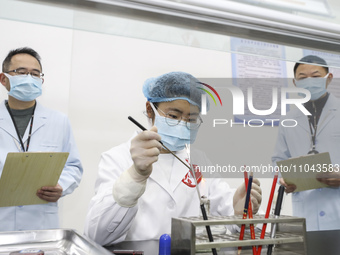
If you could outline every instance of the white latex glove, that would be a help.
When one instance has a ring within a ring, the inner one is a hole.
[[[132,139],[131,144],[130,152],[132,159],[134,163],[134,167],[137,173],[143,176],[147,177],[151,174],[152,170],[152,164],[158,160],[158,156],[162,147],[160,143],[161,137],[157,132],[156,126],[154,126],[148,131],[144,131],[142,132]]]
[[[243,182],[237,189],[234,195],[233,200],[234,214],[237,215],[242,215],[244,210],[246,194],[246,190]],[[253,214],[256,214],[261,204],[262,198],[262,191],[260,187],[260,183],[258,179],[254,178],[252,183],[251,196],[252,208]]]
[[[161,138],[159,134],[157,134],[157,129],[154,125],[149,131],[144,131],[142,132],[132,139],[131,143],[130,152],[132,159],[134,163],[130,168],[123,172],[114,184],[112,192],[114,200],[122,207],[132,207],[136,205],[140,197],[144,194],[146,187],[146,182],[148,178],[152,171],[152,164],[158,160],[158,156],[162,147],[159,142]]]

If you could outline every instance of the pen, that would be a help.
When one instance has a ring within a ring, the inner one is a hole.
[[[251,200],[250,198],[249,202],[248,211],[249,219],[253,219],[252,207]],[[251,239],[255,239],[255,233],[254,224],[250,224]],[[245,188],[247,191],[248,183],[248,176],[247,172],[244,172]],[[257,253],[256,246],[254,246],[252,247],[253,251],[253,255],[256,255]]]
[[[243,215],[243,219],[245,219],[247,218],[249,203],[250,199],[250,195],[251,189],[253,178],[253,172],[251,172],[250,175],[249,179],[248,184],[247,190],[245,203]],[[245,227],[245,224],[242,224],[241,229],[239,240],[243,240],[244,231]],[[238,255],[240,255],[241,254],[242,246],[239,246],[238,249]]]
[[[243,240],[245,228],[245,224],[242,224],[240,232],[239,240]],[[248,176],[247,172],[244,172],[244,178],[246,190],[247,192],[248,180]],[[243,214],[243,219],[247,218],[246,217],[245,218]]]
[[[249,219],[253,219],[252,207],[251,202],[251,198],[249,201],[248,211]],[[255,233],[254,224],[250,224],[250,227],[251,239],[255,239]],[[256,246],[252,246],[253,254],[254,255],[258,254],[257,253],[257,251]]]
[[[265,218],[269,218],[270,212],[271,207],[275,190],[276,185],[278,177],[278,171],[274,176],[271,190],[269,200],[267,206],[266,215],[265,213]],[[262,229],[260,237],[260,239],[264,239],[265,234],[266,230],[267,223],[264,223]],[[261,254],[262,246],[260,246],[259,245],[257,254],[259,255]]]
[[[284,192],[285,188],[282,184],[279,188],[277,201],[276,203],[274,215],[275,215],[275,218],[278,218],[280,215],[281,208]],[[271,238],[274,238],[276,233],[277,224],[276,222],[273,226],[271,233]],[[272,244],[268,246],[267,255],[271,255],[272,253],[273,244]]]
[[[159,141],[165,149],[169,152],[175,157],[189,169],[195,181],[196,187],[198,193],[202,215],[204,220],[208,220],[208,219],[204,205],[202,202],[199,191],[196,178],[195,177],[195,173],[193,169],[187,164],[183,161],[175,154],[169,149],[160,141]],[[143,126],[140,123],[130,116],[127,118],[145,132],[147,129]],[[209,225],[206,225],[207,234],[210,242],[213,242],[213,238],[210,227]],[[217,252],[215,248],[212,248],[212,251],[213,255],[217,255]],[[187,145],[187,149],[188,151],[188,147]]]

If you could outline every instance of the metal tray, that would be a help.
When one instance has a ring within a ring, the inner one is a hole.
[[[86,237],[80,235],[72,229],[54,229],[52,230],[38,230],[26,231],[4,232],[0,232],[0,255],[4,254],[8,255],[12,252],[24,249],[33,248],[43,250],[46,255],[89,255],[87,254],[96,255],[108,255],[112,253],[102,247]]]

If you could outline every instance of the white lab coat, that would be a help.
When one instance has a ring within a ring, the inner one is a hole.
[[[69,156],[58,182],[63,189],[63,196],[72,193],[75,188],[79,185],[83,171],[79,157],[79,155],[67,116],[61,113],[45,108],[37,102],[34,118],[32,133],[28,152],[40,151],[55,152],[70,152]],[[46,204],[9,207],[0,207],[0,231],[6,231],[25,230],[59,228],[58,209],[58,203],[48,203]],[[2,172],[5,161],[8,152],[17,152],[21,151],[20,143],[13,123],[3,100],[0,106],[0,175]],[[27,127],[23,139],[26,146],[29,130]]]
[[[120,175],[133,164],[130,153],[130,149],[131,139],[126,143],[122,144],[102,154],[102,156],[99,166],[98,176],[95,187],[95,194],[90,203],[85,226],[85,235],[102,245],[108,245],[126,240],[143,240],[158,239],[162,234],[171,233],[171,217],[199,216],[200,210],[198,197],[196,189],[188,186],[182,182],[189,170],[181,163],[175,159],[173,163],[170,181],[167,179],[160,168],[162,155],[159,156],[159,161],[153,164],[153,172],[147,180],[145,193],[138,200],[137,205],[130,208],[119,206],[114,200],[112,193],[113,186]],[[231,215],[234,213],[233,208],[233,195],[235,191],[223,180],[208,180],[205,192],[202,188],[202,192],[209,196],[210,202],[210,213],[216,215]],[[180,158],[185,159],[187,156],[184,150],[177,153]]]
[[[307,227],[307,231],[322,230],[340,229],[340,188],[323,188],[319,189],[292,193],[293,215],[306,218]],[[299,124],[295,127],[279,127],[278,136],[274,154],[272,158],[273,164],[277,161],[300,156],[305,155],[312,149],[312,143],[310,129],[307,117],[299,110],[293,110],[286,115],[284,119],[295,119]],[[324,107],[318,123],[316,138],[316,149],[319,153],[324,152],[329,152],[333,164],[340,164],[340,101],[332,95],[330,95]]]

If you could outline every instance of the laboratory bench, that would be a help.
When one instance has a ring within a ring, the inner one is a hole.
[[[158,240],[138,241],[125,241],[112,246],[104,247],[97,244],[86,237],[77,233],[76,231],[68,229],[54,229],[52,230],[20,231],[6,232],[0,232],[0,255],[8,255],[12,252],[30,248],[33,249],[40,249],[44,251],[46,255],[112,255],[114,250],[129,250],[142,251],[144,255],[158,255],[159,244]],[[296,251],[291,245],[288,249],[275,248],[272,255],[297,255],[301,254],[316,255],[324,254],[333,255],[340,254],[340,230],[329,230],[327,231],[318,231],[306,232],[307,253]],[[230,255],[237,254],[236,249],[229,249],[218,249],[218,255]],[[252,248],[246,247],[242,249],[242,255],[252,255]],[[196,253],[199,255],[213,254],[208,251],[206,252]],[[266,254],[266,247],[264,246],[261,254]],[[176,253],[182,255],[181,253]]]
[[[340,254],[340,230],[329,230],[325,231],[311,231],[306,233],[307,253],[294,251],[294,248],[287,250],[288,249],[275,248],[272,253],[272,255],[298,255],[302,254],[313,255],[321,255],[325,254],[330,255],[336,255]],[[158,255],[159,244],[158,240],[149,240],[147,241],[127,241],[111,246],[105,248],[112,252],[112,251],[117,250],[127,250],[144,251],[144,255]],[[224,250],[217,251],[219,255],[232,255],[237,254],[237,250],[235,249],[233,250]],[[248,247],[242,250],[241,254],[246,255],[252,255],[252,249]],[[262,250],[261,255],[267,255],[267,249],[265,246]],[[210,252],[203,253],[197,253],[197,255],[202,255],[213,254]]]
[[[159,252],[159,244],[158,240],[149,240],[147,241],[126,241],[112,246],[106,247],[105,248],[112,252],[121,250],[142,251],[144,252],[144,255],[159,255],[158,250]],[[301,255],[302,253],[291,252],[286,250],[284,250],[274,249],[272,255]],[[217,250],[218,255],[236,255],[237,253],[237,249],[220,249],[222,250]],[[241,254],[244,255],[252,255],[252,249],[248,248],[242,250]],[[198,255],[203,255],[212,254],[212,252],[205,252],[195,253]],[[267,253],[267,249],[263,247],[261,254],[262,255],[266,255]],[[134,253],[130,253],[129,255],[133,254]],[[180,253],[177,254],[180,255]]]

